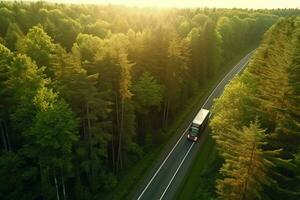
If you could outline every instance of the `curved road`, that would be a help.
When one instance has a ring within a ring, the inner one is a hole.
[[[189,127],[187,127],[181,136],[171,148],[166,156],[158,166],[151,172],[146,181],[144,185],[138,192],[135,199],[140,200],[147,200],[174,199],[174,196],[189,167],[194,159],[206,138],[208,133],[207,129],[205,130],[200,139],[199,142],[192,142],[187,140],[186,137],[187,131]],[[214,98],[219,97],[224,89],[225,86],[235,75],[240,73],[245,67],[249,61],[252,55],[253,51],[248,54],[233,68],[219,83],[207,98],[205,102],[202,106],[203,108],[210,109],[213,103]]]

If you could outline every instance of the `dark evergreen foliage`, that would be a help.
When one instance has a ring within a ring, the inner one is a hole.
[[[300,77],[299,70],[300,62],[299,58],[300,48],[299,38],[300,32],[300,18],[296,17],[280,18],[277,23],[270,28],[247,68],[243,74],[235,79],[225,90],[223,95],[216,102],[213,110],[215,114],[211,122],[214,137],[218,145],[219,153],[226,160],[220,170],[223,177],[217,181],[217,193],[221,199],[300,199],[299,151],[300,147],[300,105],[299,82]]]
[[[0,143],[1,147],[0,160],[0,199],[93,199],[112,191],[117,184],[121,174],[141,159],[149,151],[161,143],[161,130],[166,129],[187,100],[193,96],[196,88],[204,88],[208,80],[215,77],[222,71],[223,65],[231,59],[239,52],[258,42],[263,33],[277,20],[278,16],[296,11],[276,11],[227,9],[139,9],[116,6],[68,5],[61,4],[6,2],[0,2]],[[281,121],[288,126],[294,126],[295,122]],[[296,62],[290,70],[298,72]],[[291,99],[289,108],[292,109],[296,102]]]

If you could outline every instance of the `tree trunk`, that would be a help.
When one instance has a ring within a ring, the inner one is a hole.
[[[119,103],[117,94],[115,94],[116,109],[116,115],[117,127],[117,131],[118,133],[120,127],[119,124],[120,126],[119,117]]]
[[[91,121],[89,115],[89,106],[87,102],[86,104],[86,108],[87,122],[87,126],[88,140],[89,150],[89,154],[91,162],[92,163],[93,163],[93,159],[92,152],[93,154],[92,140],[91,125]],[[95,177],[94,174],[95,174],[91,163],[90,168],[90,179],[91,185],[95,185],[91,182],[93,182],[93,178]]]
[[[120,132],[119,114],[119,104],[118,97],[117,93],[115,93],[115,97],[116,111],[116,128],[117,136],[119,136]],[[120,140],[118,140],[118,146],[117,155],[117,159],[115,163],[116,163],[116,171],[118,171],[119,167],[119,155],[120,157],[119,152]]]
[[[122,136],[123,132],[124,116],[124,99],[122,99],[121,104],[121,125],[119,133],[119,138],[118,153],[118,162],[116,163],[120,164],[121,169],[122,167],[122,154],[121,156],[122,152],[121,150],[122,148]]]
[[[244,185],[243,194],[242,200],[246,200],[246,195],[248,184],[248,182],[250,174],[252,168],[252,164],[254,152],[256,144],[254,140],[251,152],[250,162],[248,167],[246,180]]]
[[[86,136],[86,131],[85,124],[85,120],[83,120],[81,123],[82,127],[83,135],[82,135],[84,139]],[[84,104],[82,104],[82,115],[84,115],[84,109],[85,111],[84,107]],[[80,117],[83,118],[84,119],[84,117]]]
[[[6,137],[7,141],[6,139],[7,143],[8,149],[10,152],[12,150],[10,141],[8,133],[7,126],[6,122],[4,120],[4,128]]]
[[[64,200],[68,199],[66,197],[65,183],[64,178],[62,171],[61,170],[62,184],[62,188]]]
[[[54,170],[54,179],[56,190],[56,194],[57,200],[61,199],[59,197],[59,192],[58,187],[57,178]]]
[[[4,133],[5,135],[3,125],[2,126],[2,121],[0,121],[0,128],[2,139],[4,150],[8,150],[8,145],[7,147],[6,139]]]
[[[162,126],[165,127],[166,116],[167,104],[165,100],[163,108],[163,117]]]
[[[112,136],[112,148],[113,164],[114,172],[116,172],[118,168],[118,161],[116,160],[118,156],[118,155],[115,154],[119,152],[115,152],[115,146],[116,148],[115,140],[115,136],[116,138],[115,132],[118,133],[119,131],[119,114],[118,97],[116,93],[115,94],[115,101],[116,117],[116,123],[115,130],[113,127]],[[113,125],[114,127],[114,122]]]
[[[168,125],[169,115],[170,102],[170,98],[169,97],[167,101],[166,114],[166,127]]]
[[[122,145],[123,145],[122,141],[122,137],[124,130],[124,100],[122,100],[122,104],[121,117],[121,124],[120,139],[120,145],[121,143],[120,148],[120,161],[121,169],[123,168],[123,164],[122,149]]]
[[[78,159],[75,159],[76,164],[75,168],[76,166],[76,179],[77,183],[75,183],[81,186],[82,185],[81,174],[80,168],[80,164]],[[77,193],[78,192],[74,193],[77,194]]]
[[[113,171],[114,173],[115,171],[115,151],[114,147],[115,149],[114,142],[114,134],[112,130],[112,139],[111,143],[112,157]]]
[[[137,131],[139,132],[137,132],[139,140],[138,140],[140,144],[144,145],[145,143],[147,128],[143,122],[144,122],[144,116],[143,114],[139,114],[139,116],[137,113],[136,117],[137,121],[136,119],[137,123]]]
[[[88,134],[89,145],[90,155],[92,152],[92,142],[91,127],[91,123],[89,115],[89,107],[87,102],[86,107],[87,122],[88,128],[88,132],[87,130]]]
[[[42,170],[42,166],[39,162],[39,171],[40,175],[41,187],[41,196],[43,200],[44,198],[43,185],[43,177]]]

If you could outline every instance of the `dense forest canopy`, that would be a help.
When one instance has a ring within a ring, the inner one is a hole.
[[[165,130],[188,99],[205,86],[208,80],[219,74],[225,63],[260,40],[263,33],[282,15],[293,15],[298,10],[284,10],[198,9],[140,9],[117,6],[104,6],[49,4],[43,2],[31,3],[10,3],[0,2],[0,138],[1,143],[0,164],[0,199],[99,199],[103,194],[113,191],[120,178],[120,172],[125,171],[151,150],[161,143]]]
[[[300,17],[291,17],[285,19],[281,18],[267,33],[246,70],[242,76],[238,77],[227,86],[221,98],[217,100],[214,106],[214,116],[211,122],[211,126],[213,130],[213,135],[216,140],[220,155],[225,159],[220,171],[221,175],[216,183],[217,193],[221,199],[250,199],[284,199],[289,200],[300,199],[300,112],[300,92],[299,88],[300,74]]]

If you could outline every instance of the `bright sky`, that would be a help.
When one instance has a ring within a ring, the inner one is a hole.
[[[51,2],[74,3],[78,3],[101,4],[119,4],[131,6],[148,7],[181,7],[179,8],[186,7],[213,7],[230,8],[234,7],[239,8],[300,8],[300,0],[45,0]]]

